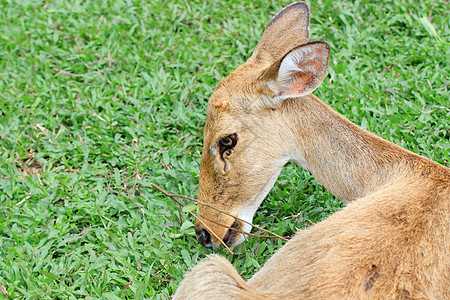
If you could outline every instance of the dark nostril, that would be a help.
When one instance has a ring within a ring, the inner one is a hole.
[[[224,240],[225,244],[229,245],[229,241],[230,242],[232,237],[235,233],[235,230],[232,230],[238,228],[238,224],[236,220],[232,225],[231,227],[232,229],[229,229],[224,237],[223,242]]]
[[[204,229],[197,233],[197,238],[198,240],[204,247],[209,248],[213,248],[213,243],[212,243],[210,234]]]
[[[229,229],[223,239],[224,243],[228,245],[228,243],[232,234],[233,231],[230,229]]]

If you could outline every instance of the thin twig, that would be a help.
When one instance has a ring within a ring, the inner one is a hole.
[[[130,281],[123,289],[123,291],[121,295],[122,298],[124,294],[124,292],[133,282],[134,281]]]
[[[191,211],[188,212],[209,231],[215,238],[221,242],[221,243],[229,253],[233,255],[234,254],[233,252],[223,240],[218,237],[216,233],[209,228],[203,221],[198,218],[196,214],[195,214]],[[185,205],[170,194],[158,186],[152,183],[151,184],[152,186],[170,198],[176,202],[181,206],[184,207]]]
[[[152,276],[158,279],[159,280],[166,282],[170,282],[170,280],[154,274],[149,274]]]
[[[69,76],[73,78],[86,76],[96,74],[102,73],[104,72],[114,70],[110,68],[108,68],[101,70],[96,71],[83,74],[77,74],[66,71],[61,69],[55,68],[52,69],[58,73],[53,76],[57,76],[61,74],[62,73]]]
[[[178,222],[181,226],[183,222],[182,214],[182,210],[181,207],[184,207],[184,204],[174,199],[179,205],[178,210]],[[137,165],[136,167],[136,171],[139,175],[137,167]],[[135,184],[132,189],[133,190],[135,188],[136,182],[135,183]]]
[[[260,230],[268,233],[274,236],[274,237],[282,239],[286,241],[288,240],[287,238],[280,236],[270,231],[260,227],[245,220],[235,216],[211,205],[206,203],[204,203],[194,198],[178,194],[171,194],[161,188],[152,182],[151,184],[153,187],[172,199],[178,203],[179,205],[184,206],[184,204],[174,198],[175,197],[179,197],[187,199],[192,201],[198,204],[201,204],[207,206],[224,214],[232,217],[239,221],[243,222],[252,226]],[[224,225],[223,225],[221,226],[228,227]],[[246,233],[244,232],[244,234],[248,234]]]
[[[143,218],[145,218],[144,210],[136,203],[133,199],[126,195],[124,195],[116,191],[110,187],[109,183],[108,182],[107,188],[111,191],[119,196],[121,196],[133,202],[141,211],[143,215]]]
[[[187,196],[179,194],[170,194],[166,192],[169,195],[174,197],[178,197],[193,201],[197,203],[201,202],[197,199]],[[159,187],[156,185],[152,183],[151,185],[162,192],[163,190]]]
[[[7,76],[12,75],[19,74],[19,72],[8,72],[6,73],[0,73],[0,76]]]
[[[216,239],[220,241],[220,242],[230,254],[234,255],[234,253],[223,240],[218,237],[216,233],[209,228],[209,226],[208,226],[199,218],[191,211],[190,210],[190,214],[208,230]]]
[[[131,190],[128,194],[130,196],[134,191],[136,187],[137,183],[138,177],[140,177],[139,171],[136,163],[135,169],[136,177],[135,175],[135,180],[133,186]]]
[[[243,231],[239,229],[224,225],[218,222],[201,215],[199,216],[202,217],[208,220],[209,221],[226,228],[249,236],[261,238],[279,238],[278,236],[272,235],[261,235],[255,234],[248,232]],[[291,238],[292,237],[286,236],[288,237],[284,237],[285,240],[287,240]]]

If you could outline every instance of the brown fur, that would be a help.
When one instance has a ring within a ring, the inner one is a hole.
[[[175,299],[209,299],[204,295],[213,295],[222,299],[422,299],[450,299],[450,243],[449,218],[450,204],[449,172],[444,170],[443,174],[433,174],[433,181],[424,178],[422,174],[413,177],[405,176],[405,181],[392,184],[366,197],[352,203],[336,214],[306,230],[299,231],[296,236],[283,247],[243,286],[241,276],[236,274],[226,277],[230,273],[231,264],[224,258],[211,257],[197,266],[186,277],[177,291]],[[218,290],[217,286],[229,286],[228,291]],[[198,289],[196,285],[201,285],[203,289]],[[394,193],[396,202],[392,201]]]
[[[247,218],[267,193],[283,164],[289,159],[298,163],[312,172],[317,180],[333,193],[348,203],[346,208],[306,230],[301,231],[272,257],[246,284],[225,259],[213,255],[198,265],[184,279],[175,296],[176,299],[199,299],[211,297],[225,299],[375,299],[379,298],[400,299],[450,299],[450,169],[395,145],[356,126],[310,93],[322,81],[327,64],[329,47],[323,42],[308,43],[309,10],[305,3],[296,3],[279,13],[269,24],[251,58],[216,87],[208,105],[203,149],[200,172],[199,199],[235,215],[246,213]],[[300,72],[294,76],[292,85],[276,81],[283,64],[293,50],[302,53],[314,52],[316,58],[298,66],[315,70],[311,73]],[[200,204],[201,217],[219,237],[224,237],[229,229],[215,223],[231,226],[236,220]],[[214,151],[222,137],[237,133],[239,139],[231,155],[224,157]],[[295,89],[304,88],[309,92],[301,96],[282,98],[286,86]],[[234,245],[241,241],[241,234],[233,233],[227,244]],[[203,228],[198,222],[195,229],[200,232]],[[216,247],[220,242],[212,237],[212,242]],[[243,229],[245,225],[237,221],[237,227]]]

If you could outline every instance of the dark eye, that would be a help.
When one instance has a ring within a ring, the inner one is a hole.
[[[238,138],[237,135],[238,134],[233,134],[220,139],[219,144],[219,150],[222,157],[222,159],[224,155],[226,156],[230,156],[232,152],[231,150],[234,148],[237,143]]]

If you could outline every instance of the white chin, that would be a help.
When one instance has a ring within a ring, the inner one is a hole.
[[[285,164],[280,164],[275,173],[268,181],[265,187],[264,187],[259,195],[257,195],[250,205],[242,209],[238,212],[238,217],[248,222],[243,224],[243,232],[251,232],[252,226],[247,223],[251,223],[256,212],[256,211],[273,186],[278,177],[282,167]],[[242,236],[242,240],[240,243],[245,239]],[[241,240],[241,236],[240,238],[239,240]]]
[[[233,246],[232,247],[240,245],[243,241],[244,243],[245,238],[243,234],[239,233],[239,238],[229,246]]]
[[[237,216],[238,217],[248,222],[246,223],[241,221],[243,224],[243,231],[249,233],[251,232],[252,227],[249,223],[252,223],[253,218],[256,211],[269,192],[273,186],[279,175],[283,166],[289,160],[285,159],[287,160],[280,161],[278,165],[275,167],[275,171],[271,178],[270,177],[268,181],[262,190],[248,206],[240,210]],[[239,234],[239,238],[235,242],[230,245],[232,246],[236,246],[240,244],[245,240],[245,236],[243,234]]]

